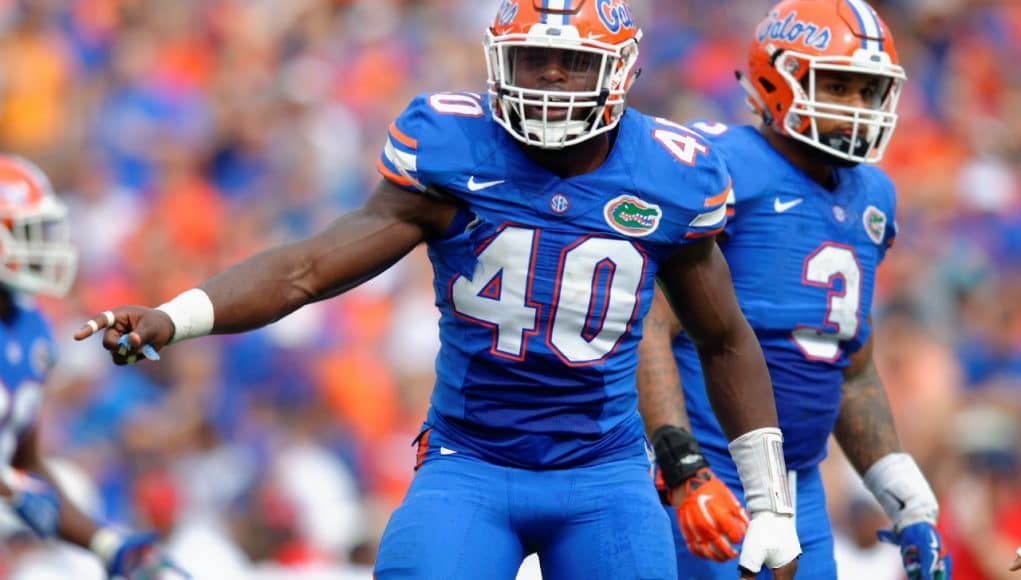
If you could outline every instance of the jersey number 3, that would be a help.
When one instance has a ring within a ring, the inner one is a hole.
[[[806,258],[803,268],[802,284],[829,289],[827,296],[827,311],[823,324],[824,329],[801,327],[793,331],[792,338],[808,359],[831,362],[836,361],[841,353],[839,341],[852,339],[858,333],[862,277],[861,268],[853,248],[827,241],[821,245]],[[837,289],[837,279],[842,280],[842,289]]]
[[[599,363],[614,351],[634,320],[638,303],[638,293],[644,277],[646,260],[636,247],[627,241],[592,237],[584,237],[564,248],[560,255],[553,291],[553,314],[549,318],[546,339],[551,349],[568,365],[577,366]],[[450,294],[455,313],[459,316],[494,329],[492,354],[523,361],[529,336],[540,333],[541,305],[531,301],[539,231],[529,228],[508,226],[502,229],[480,253],[473,280],[460,275],[452,282]]]

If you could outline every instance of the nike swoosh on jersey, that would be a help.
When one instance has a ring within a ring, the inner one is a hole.
[[[474,176],[471,176],[467,182],[467,186],[470,191],[474,192],[482,190],[501,184],[505,182],[505,180],[500,180],[484,182],[476,182]]]
[[[787,201],[782,201],[778,196],[774,200],[774,209],[777,213],[781,213],[785,212],[798,205],[803,201],[803,198],[797,198]]]
[[[458,451],[454,450],[441,446],[440,449],[440,454],[443,455],[450,455],[458,453],[456,452]]]

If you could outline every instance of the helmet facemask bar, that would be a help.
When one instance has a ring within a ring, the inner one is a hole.
[[[779,73],[789,85],[794,95],[793,103],[782,122],[787,135],[841,159],[856,163],[878,163],[882,158],[898,121],[896,110],[902,85],[906,77],[902,67],[893,64],[877,65],[862,65],[847,57],[815,57],[786,51],[777,58],[775,65]],[[817,96],[817,71],[839,72],[879,77],[881,81],[874,107],[858,107],[818,101]],[[851,124],[851,135],[837,139],[829,139],[819,131],[817,122],[821,120],[842,121]],[[809,69],[804,74],[804,85],[793,76],[806,62]]]
[[[56,202],[44,211],[34,212],[29,215],[11,217],[5,220],[5,227],[0,227],[0,283],[16,291],[33,294],[40,293],[59,297],[65,295],[73,283],[77,267],[77,253],[71,244],[66,205]]]
[[[494,119],[516,139],[526,145],[550,149],[558,149],[574,145],[612,129],[616,126],[625,109],[625,98],[631,82],[638,52],[636,39],[620,47],[588,41],[583,44],[576,39],[531,38],[527,35],[517,34],[495,37],[488,33],[485,44],[488,73],[488,90]],[[593,81],[583,90],[548,90],[531,88],[518,84],[517,73],[518,59],[535,50],[563,51],[562,56],[575,63],[589,63],[588,70],[567,71],[569,75],[591,75]]]

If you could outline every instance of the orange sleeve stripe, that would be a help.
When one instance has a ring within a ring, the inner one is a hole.
[[[396,122],[392,122],[389,128],[389,135],[402,144],[412,149],[417,149],[417,140],[411,138],[401,132],[396,125]]]
[[[735,215],[735,211],[733,207],[728,207],[726,211],[727,218],[728,217],[732,217]]]
[[[427,454],[429,437],[431,433],[431,429],[424,432],[418,442],[418,448],[416,454],[416,459],[415,470],[418,470],[424,462]]]
[[[693,239],[709,237],[714,236],[720,233],[724,230],[724,226],[719,228],[705,232],[687,232],[684,237],[687,239]]]
[[[377,161],[377,169],[381,175],[382,175],[387,179],[399,185],[406,186],[413,186],[416,182],[412,179],[395,173],[385,166],[385,165],[380,157]]]
[[[726,202],[726,201],[730,194],[732,186],[732,182],[728,182],[727,186],[722,193],[716,195],[705,200],[704,205],[706,207],[712,207],[720,204]]]

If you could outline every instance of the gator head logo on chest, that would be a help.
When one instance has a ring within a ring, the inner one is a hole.
[[[608,202],[604,208],[604,217],[607,223],[615,230],[627,236],[636,237],[646,236],[652,233],[658,228],[662,215],[662,211],[658,205],[648,203],[629,195],[621,195]]]
[[[885,234],[887,219],[886,214],[874,206],[869,205],[863,215],[863,224],[869,238],[876,244],[882,244]]]

